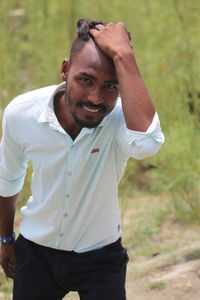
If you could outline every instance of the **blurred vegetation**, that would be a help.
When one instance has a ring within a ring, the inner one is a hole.
[[[151,94],[160,117],[166,141],[161,151],[156,156],[143,161],[130,160],[120,186],[120,198],[133,197],[146,193],[159,194],[170,194],[172,199],[170,211],[178,221],[184,224],[200,221],[199,177],[200,171],[200,158],[199,154],[200,144],[200,51],[200,28],[199,24],[200,6],[199,0],[145,0],[128,0],[124,1],[116,0],[104,1],[94,2],[90,0],[83,2],[79,0],[62,0],[58,1],[48,0],[37,1],[33,0],[1,0],[0,21],[0,55],[1,59],[0,96],[0,116],[6,104],[15,96],[29,90],[51,84],[59,83],[59,70],[63,58],[68,56],[71,42],[75,36],[76,28],[76,21],[81,18],[101,19],[105,21],[124,21],[132,35],[134,51],[144,80]],[[20,203],[24,203],[30,193],[29,187],[31,168],[29,168],[26,183],[20,197]],[[121,202],[122,214],[126,209],[126,202]],[[158,212],[159,216],[163,214]]]

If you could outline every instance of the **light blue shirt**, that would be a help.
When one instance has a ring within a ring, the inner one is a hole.
[[[83,252],[98,248],[116,241],[121,235],[118,201],[118,184],[122,175],[129,157],[140,159],[146,158],[158,152],[164,140],[157,112],[152,123],[146,132],[132,131],[126,128],[120,98],[112,111],[102,121],[97,127],[92,129],[83,128],[74,141],[63,129],[55,116],[53,103],[55,94],[65,89],[65,83],[60,85],[42,88],[16,97],[5,109],[3,123],[3,134],[0,149],[0,195],[6,197],[16,194],[22,189],[28,161],[32,161],[33,172],[31,188],[32,194],[27,203],[21,210],[23,215],[20,231],[26,238],[44,246],[70,251]]]

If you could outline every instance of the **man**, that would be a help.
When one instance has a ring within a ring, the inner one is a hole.
[[[117,186],[129,157],[140,159],[153,155],[159,150],[164,139],[160,128],[158,116],[139,72],[126,29],[122,23],[104,23],[84,19],[78,21],[78,37],[73,43],[69,60],[65,59],[62,65],[61,77],[64,82],[58,86],[51,86],[27,93],[14,99],[5,110],[3,124],[3,134],[0,152],[0,224],[1,246],[1,264],[6,275],[14,279],[14,300],[60,300],[70,291],[78,291],[81,300],[125,300],[125,277],[128,258],[126,251],[121,244],[121,234],[117,196]],[[32,194],[26,206],[22,208],[23,220],[21,225],[19,238],[14,243],[13,223],[17,196],[22,187],[28,160],[33,164]],[[120,93],[121,99],[117,99]]]

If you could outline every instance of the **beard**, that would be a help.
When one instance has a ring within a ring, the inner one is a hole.
[[[100,119],[97,121],[93,121],[93,118],[88,116],[87,115],[87,120],[81,120],[74,112],[70,111],[72,115],[75,122],[82,128],[84,127],[89,128],[94,128],[98,126],[101,123],[102,119],[106,116],[104,116]]]
[[[109,112],[106,106],[103,104],[94,105],[93,103],[85,100],[81,100],[76,103],[75,106],[78,109],[83,109],[84,105],[87,106],[88,106],[94,109],[99,109],[102,114],[102,118],[100,115],[97,120],[96,118],[95,121],[92,115],[86,115],[85,119],[80,119],[76,112],[71,109],[70,103],[74,102],[73,101],[71,95],[70,87],[68,87],[67,89],[66,87],[65,100],[66,104],[74,120],[77,124],[79,126],[82,128],[84,127],[89,128],[94,128],[98,126],[101,122],[103,119]]]

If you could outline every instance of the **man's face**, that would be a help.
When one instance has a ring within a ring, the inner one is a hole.
[[[98,48],[92,40],[86,43],[79,53],[75,53],[70,66],[67,72],[65,78],[67,86],[66,93],[66,105],[72,116],[75,123],[82,127],[87,127],[89,128],[96,127],[107,114],[114,108],[119,92],[118,83],[114,65],[111,59],[104,55],[102,51]]]

